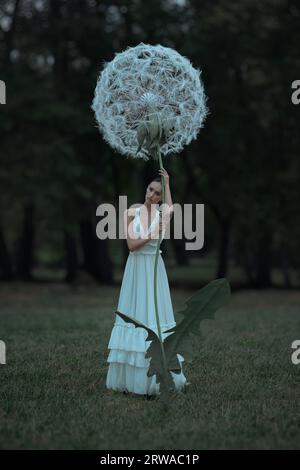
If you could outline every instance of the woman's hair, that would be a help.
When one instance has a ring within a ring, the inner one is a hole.
[[[155,177],[155,178],[150,180],[149,183],[150,184],[152,182],[160,182],[161,184],[161,178],[159,177]]]

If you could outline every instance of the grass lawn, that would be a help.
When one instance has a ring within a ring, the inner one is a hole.
[[[80,286],[73,290],[62,284],[27,285],[23,284],[0,284],[0,339],[6,342],[8,364],[0,366],[0,447],[8,449],[145,449],[276,448],[300,448],[300,367],[291,363],[291,341],[300,338],[300,291],[241,291],[233,294],[231,304],[217,313],[216,320],[203,322],[204,339],[198,345],[198,357],[193,363],[185,364],[185,374],[191,383],[184,393],[175,394],[168,410],[164,411],[159,400],[148,401],[143,397],[126,396],[105,388],[107,347],[120,287]],[[183,307],[185,299],[193,293],[171,289],[175,312]]]

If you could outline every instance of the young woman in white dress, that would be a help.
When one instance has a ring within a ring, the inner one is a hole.
[[[132,206],[124,213],[124,223],[129,253],[124,272],[117,310],[145,324],[158,334],[155,312],[154,295],[154,265],[157,241],[160,230],[163,238],[165,229],[162,225],[158,208],[161,198],[162,190],[160,178],[156,178],[149,183],[146,191],[144,204],[139,206]],[[106,388],[117,391],[149,396],[159,394],[159,383],[156,383],[156,375],[151,377],[147,376],[150,360],[144,356],[151,342],[146,340],[147,332],[142,328],[137,328],[132,324],[126,322],[116,314],[108,346],[109,352],[107,361],[109,365],[106,381]],[[162,334],[164,340],[167,335],[162,333],[176,325],[172,305],[167,274],[160,250],[157,272],[157,287],[158,309]],[[163,169],[158,172],[165,177],[165,202],[169,207],[172,215],[173,206],[170,188],[169,177],[167,170]],[[181,389],[188,383],[182,370],[180,374],[171,373],[177,390]],[[178,353],[178,358],[182,368],[183,357]]]

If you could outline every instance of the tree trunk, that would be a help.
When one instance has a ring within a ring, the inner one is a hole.
[[[281,266],[284,282],[284,287],[288,289],[292,286],[290,274],[290,269],[289,271],[290,266],[288,253],[286,245],[283,242],[280,247],[280,260]]]
[[[76,241],[75,237],[70,234],[66,229],[64,232],[65,249],[66,255],[65,261],[66,259],[66,272],[65,281],[69,283],[76,281],[78,270],[78,259]]]
[[[109,253],[109,244],[107,239],[101,240],[95,237],[95,247],[96,269],[96,278],[101,282],[110,285],[114,284],[113,275],[113,265]]]
[[[256,288],[267,288],[271,286],[271,238],[268,232],[262,226],[262,233],[259,237],[258,242],[258,254],[257,259],[256,280]]]
[[[230,223],[228,219],[219,220],[220,224],[220,232],[221,230],[220,237],[218,255],[218,259],[217,278],[221,278],[226,276],[228,268],[229,252],[230,229]]]
[[[250,286],[254,286],[255,284],[255,263],[253,257],[253,253],[249,253],[247,245],[245,248],[245,252],[243,254],[242,261],[242,265],[244,269],[248,282]]]
[[[24,214],[23,225],[20,240],[19,238],[17,253],[17,274],[18,278],[27,281],[32,280],[32,276],[31,271],[33,263],[33,257],[34,235],[34,227],[35,209],[33,203],[27,203],[24,207]]]
[[[172,236],[171,241],[173,247],[176,264],[180,266],[188,266],[189,264],[189,258],[186,250],[185,247],[186,240],[184,239],[174,239]]]
[[[115,199],[117,200],[121,194],[121,189],[120,172],[118,168],[118,165],[116,164],[115,155],[111,155],[110,162],[113,169],[114,177],[113,179],[112,177],[112,183],[114,188],[115,194]],[[121,247],[122,256],[121,263],[122,269],[124,269],[127,261],[129,251],[128,249],[127,242],[122,240],[121,242],[120,242],[122,246]],[[121,220],[121,224],[123,224],[123,217]],[[100,174],[101,172],[101,168],[98,170]],[[99,197],[99,201],[101,202],[101,197]],[[101,180],[100,182],[99,180],[99,188],[100,186]]]
[[[6,242],[4,236],[3,229],[0,225],[0,272],[2,271],[1,279],[5,281],[9,281],[13,279],[13,274],[12,261],[7,248]]]
[[[80,231],[84,260],[84,269],[97,281],[107,284],[113,284],[113,269],[111,260],[109,254],[108,240],[99,240],[96,236],[93,225],[89,219],[82,219],[80,222]]]

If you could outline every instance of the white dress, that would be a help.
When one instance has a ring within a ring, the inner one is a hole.
[[[133,324],[127,323],[116,314],[108,346],[109,352],[107,361],[109,364],[105,387],[118,391],[125,391],[140,394],[156,395],[160,393],[159,386],[156,382],[156,375],[151,377],[147,376],[150,360],[144,356],[151,342],[146,340],[148,332],[142,328],[136,328]],[[149,327],[158,334],[155,312],[154,295],[154,265],[157,239],[154,238],[140,248],[129,253],[124,272],[117,309],[118,311],[136,319]],[[159,253],[157,273],[157,287],[158,309],[163,340],[168,334],[162,333],[176,325],[172,305],[167,275],[163,259]],[[140,208],[136,208],[133,223],[133,230],[136,235],[140,235],[145,232],[140,219]],[[182,388],[188,383],[182,370],[180,374],[171,373],[177,390]],[[156,215],[146,234],[151,232],[159,221],[159,212],[156,208]],[[184,360],[183,355],[177,354],[181,367]]]

